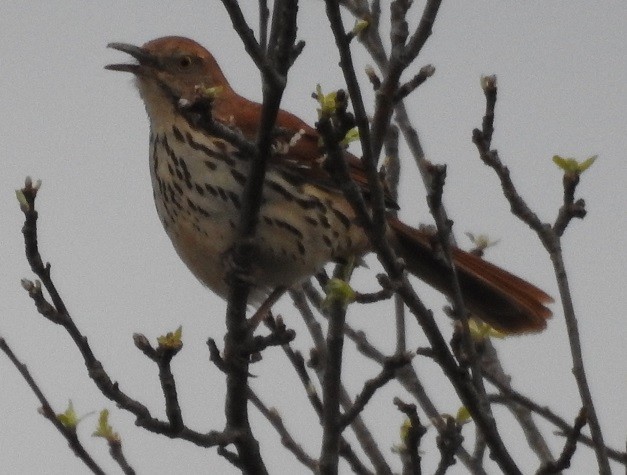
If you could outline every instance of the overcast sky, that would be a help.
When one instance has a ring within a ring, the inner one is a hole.
[[[237,91],[253,99],[261,98],[259,75],[245,52],[218,0],[203,1],[85,2],[79,1],[3,2],[0,20],[0,157],[4,169],[0,176],[0,333],[29,368],[58,413],[72,400],[79,415],[109,407],[113,426],[121,434],[128,460],[141,473],[235,473],[213,449],[206,450],[135,429],[132,419],[99,394],[87,376],[82,360],[66,334],[37,314],[19,283],[22,277],[32,278],[23,254],[22,219],[14,194],[28,174],[44,181],[38,200],[41,249],[70,311],[112,377],[159,416],[165,415],[155,365],[134,348],[131,335],[140,331],[152,339],[183,324],[184,349],[173,363],[185,419],[199,431],[223,428],[224,379],[208,361],[205,341],[210,335],[222,344],[225,303],[200,286],[178,259],[158,221],[152,200],[147,162],[148,121],[130,76],[103,70],[105,64],[126,59],[121,53],[104,48],[111,41],[138,43],[174,33],[192,37],[212,50]],[[445,200],[460,243],[469,246],[463,232],[486,233],[502,242],[487,257],[558,296],[549,258],[531,231],[511,216],[493,173],[481,163],[470,139],[472,129],[480,125],[484,104],[478,78],[483,74],[498,74],[499,88],[494,142],[523,195],[544,220],[553,221],[562,198],[561,173],[550,160],[554,154],[584,158],[597,153],[600,159],[583,175],[577,196],[585,198],[589,216],[572,223],[562,241],[581,332],[587,372],[606,440],[613,447],[625,450],[627,382],[625,248],[627,238],[625,203],[627,132],[627,4],[622,0],[598,2],[575,1],[517,2],[478,0],[444,2],[432,36],[413,71],[430,62],[437,72],[406,101],[430,160],[449,165]],[[80,474],[87,471],[53,427],[37,413],[38,401],[7,359],[0,355],[0,464],[2,473]],[[496,342],[515,387],[572,421],[580,406],[559,302],[545,333]],[[283,106],[311,123],[315,120],[315,102],[309,96],[319,82],[325,91],[344,87],[321,1],[302,0],[298,35],[308,43],[290,74]],[[278,407],[288,426],[311,454],[318,454],[319,429],[295,375],[275,348],[255,368],[254,386],[267,405]],[[365,414],[391,463],[400,467],[388,448],[395,443],[402,418],[392,407],[391,397],[406,394],[394,384],[375,397]],[[385,352],[393,351],[390,306],[374,308],[352,306],[348,321],[364,330]],[[275,433],[252,408],[253,422],[269,467],[275,474],[305,471],[281,446]],[[402,216],[409,223],[431,222],[411,158],[405,155],[401,194]],[[415,362],[441,412],[455,412],[459,406],[448,383],[428,360]],[[91,438],[96,415],[79,425],[80,438],[107,472],[117,473],[103,441]],[[355,356],[349,346],[349,391],[353,394],[378,370]],[[306,353],[311,343],[287,301],[278,308],[298,334],[295,345]],[[572,473],[595,473],[594,452],[580,446],[574,458]],[[444,300],[418,283],[417,290],[436,311],[446,333],[451,332],[440,311]],[[432,430],[425,440],[425,473],[431,473],[438,461]],[[500,425],[508,441],[524,441],[501,411]],[[521,451],[514,454],[526,473],[536,469],[534,458]],[[409,324],[412,348],[426,344],[418,326]],[[362,272],[359,290],[376,288],[372,272]],[[553,427],[542,424],[556,454],[562,442],[551,435]],[[360,76],[368,60],[354,42]],[[416,1],[412,16],[417,20],[423,2]],[[254,8],[248,8],[248,17],[256,24]],[[460,464],[448,473],[465,473]]]

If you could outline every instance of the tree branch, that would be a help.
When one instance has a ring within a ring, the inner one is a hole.
[[[315,346],[315,351],[311,351],[317,359],[317,362],[309,361],[316,371],[320,380],[323,367],[326,352],[324,342],[324,337],[321,329],[305,299],[303,292],[291,291],[291,295],[295,305],[301,314],[313,339]],[[381,452],[370,432],[359,416],[357,416],[352,423],[351,427],[355,434],[364,452],[374,466],[377,473],[382,474],[391,474],[391,470]],[[340,453],[350,464],[354,471],[358,468],[352,461],[350,457],[354,457],[352,450],[341,438],[340,447]],[[340,389],[340,402],[346,411],[351,405],[347,392],[342,386]]]
[[[339,425],[342,429],[349,425],[354,419],[365,407],[374,395],[377,390],[382,387],[395,377],[396,370],[404,366],[410,364],[412,356],[408,354],[399,354],[385,359],[381,372],[376,377],[365,382],[362,390],[355,399],[351,408],[343,414],[339,421]]]
[[[258,44],[239,7],[238,2],[231,0],[222,0],[231,18],[234,29],[238,32],[249,54],[262,73],[263,85],[263,101],[255,151],[250,170],[243,192],[242,207],[238,229],[238,236],[232,254],[234,270],[231,274],[226,319],[227,329],[224,360],[227,371],[227,392],[225,408],[227,422],[225,430],[241,434],[235,442],[243,472],[261,474],[268,473],[260,454],[258,443],[253,436],[248,417],[248,373],[249,357],[254,346],[252,335],[256,325],[249,325],[246,319],[246,309],[251,285],[244,276],[248,275],[252,266],[254,249],[253,243],[262,199],[267,160],[272,152],[273,130],[286,82],[287,73],[292,62],[296,28],[297,0],[279,0],[275,2],[268,49],[264,52]]]
[[[182,344],[175,346],[167,346],[160,343],[156,350],[151,346],[148,340],[144,335],[134,333],[133,337],[135,345],[148,357],[157,364],[159,371],[159,379],[164,396],[166,409],[166,415],[174,433],[182,430],[184,426],[181,410],[179,405],[175,379],[172,373],[170,364],[172,359],[182,348]]]
[[[124,454],[122,449],[122,445],[120,440],[112,440],[108,442],[109,444],[109,451],[111,456],[121,469],[125,475],[135,475],[136,472],[128,462]]]
[[[530,447],[537,455],[541,462],[549,462],[555,460],[544,437],[535,423],[530,410],[527,407],[513,402],[506,406],[514,416],[520,425],[524,433]],[[512,388],[510,375],[506,374],[501,363],[496,350],[490,339],[486,339],[481,344],[481,356],[480,360],[483,369],[484,377],[486,372],[490,375],[489,381],[498,380],[501,385],[508,388]]]
[[[318,466],[317,460],[308,455],[300,445],[294,439],[285,426],[279,413],[276,409],[267,407],[251,389],[249,389],[249,399],[271,424],[275,429],[281,438],[281,442],[289,451],[293,453],[302,464],[316,474]]]
[[[77,327],[67,309],[52,279],[50,271],[50,264],[44,265],[39,251],[38,244],[37,222],[38,214],[34,206],[39,185],[33,186],[31,179],[27,179],[24,188],[20,190],[25,201],[20,207],[25,215],[25,222],[23,230],[27,258],[33,272],[40,278],[42,283],[53,299],[53,303],[46,302],[40,286],[27,280],[23,281],[23,285],[44,317],[63,327],[67,332],[80,352],[82,356],[90,377],[104,396],[116,403],[119,407],[132,413],[136,418],[136,424],[152,432],[164,435],[173,438],[179,438],[190,441],[200,446],[209,447],[220,445],[226,445],[233,441],[233,433],[212,431],[205,434],[199,433],[186,427],[179,430],[174,431],[170,423],[153,418],[146,406],[131,398],[119,389],[118,383],[113,382],[101,363],[95,356],[86,338]],[[51,312],[55,318],[50,318]]]
[[[83,446],[78,438],[75,427],[68,427],[61,423],[45,396],[29,372],[25,364],[21,363],[17,357],[13,352],[4,338],[0,337],[0,348],[7,356],[27,383],[41,404],[41,408],[39,412],[54,425],[54,426],[68,442],[69,446],[77,457],[95,474],[100,475],[104,475],[105,473],[87,451]]]
[[[536,473],[536,475],[552,474],[557,473],[570,467],[570,463],[577,446],[577,440],[581,434],[581,431],[587,422],[586,410],[582,408],[575,421],[572,431],[568,435],[562,452],[559,458],[554,462],[545,462]]]
[[[403,458],[403,464],[404,466],[403,475],[419,475],[422,473],[421,466],[421,458],[419,448],[422,437],[426,434],[427,430],[421,423],[417,413],[415,404],[407,404],[398,398],[394,398],[394,403],[401,412],[405,414],[409,422],[405,436],[402,441],[404,451],[408,456]]]
[[[517,191],[510,177],[509,170],[502,163],[496,150],[490,150],[490,144],[486,132],[476,129],[473,132],[473,140],[479,152],[480,157],[484,163],[492,168],[500,179],[504,194],[509,201],[512,212],[535,231],[551,258],[557,282],[565,318],[573,365],[573,372],[578,388],[581,400],[586,410],[593,440],[600,474],[605,475],[611,474],[606,448],[585,372],[579,332],[561,246],[560,236],[568,220],[557,218],[558,229],[540,221],[538,217],[529,207]],[[571,201],[578,178],[574,180],[565,178],[565,206]],[[496,97],[496,83],[494,79],[483,84],[489,102],[492,96]],[[484,118],[484,124],[491,121]]]
[[[510,403],[513,401],[527,408],[553,424],[567,434],[572,433],[574,429],[566,420],[556,414],[550,409],[535,402],[526,396],[505,384],[498,378],[487,371],[483,374],[489,382],[499,389],[502,395],[492,395],[488,397],[492,402],[504,404]],[[610,459],[627,466],[627,452],[622,452],[606,446],[606,450]],[[594,449],[594,441],[582,433],[577,439],[582,443]]]
[[[461,434],[461,425],[457,423],[453,417],[448,416],[444,418],[444,429],[439,434],[437,438],[437,444],[441,454],[441,458],[434,475],[444,475],[448,468],[456,463],[455,455],[459,447],[463,441],[463,437]]]
[[[346,314],[344,304],[340,299],[333,299],[329,306],[329,323],[327,333],[322,386],[323,400],[322,424],[323,430],[322,447],[319,461],[321,474],[326,475],[336,474],[338,469],[338,457],[340,438],[343,427],[339,422],[340,414],[341,374],[344,338],[343,331]]]

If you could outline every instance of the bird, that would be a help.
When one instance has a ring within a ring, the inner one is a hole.
[[[176,36],[156,38],[140,46],[123,43],[111,43],[107,46],[131,56],[132,62],[106,65],[105,69],[132,73],[150,122],[149,147],[150,174],[157,214],[177,253],[197,279],[221,297],[227,298],[229,289],[229,254],[235,243],[245,184],[251,167],[252,155],[249,151],[191,118],[184,108],[199,102],[205,91],[210,91],[211,102],[200,114],[211,114],[211,120],[254,142],[260,125],[262,105],[240,96],[231,86],[214,56],[194,40]],[[297,286],[332,262],[340,262],[372,252],[372,246],[351,205],[344,196],[332,172],[324,164],[324,153],[319,132],[291,113],[279,109],[275,125],[276,133],[264,180],[261,203],[254,241],[255,257],[248,279],[251,285],[251,299],[260,301],[275,289]],[[546,305],[553,300],[549,295],[531,283],[473,254],[454,246],[452,257],[458,273],[463,298],[469,313],[507,335],[543,331],[552,312]],[[393,216],[394,201],[387,199],[386,235],[395,252],[405,261],[407,271],[448,296],[452,296],[451,268],[429,232],[409,226]],[[360,159],[346,151],[345,157],[351,176],[368,197],[368,182]]]

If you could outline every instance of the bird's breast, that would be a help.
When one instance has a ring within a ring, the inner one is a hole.
[[[250,159],[226,142],[191,129],[184,123],[172,125],[169,129],[152,129],[150,143],[150,165],[155,203],[159,217],[178,254],[199,280],[222,296],[227,294],[228,253],[234,243],[241,210],[243,192],[250,166]],[[269,168],[266,174],[255,243],[258,250],[253,263],[250,279],[259,289],[269,290],[277,286],[288,286],[301,281],[318,270],[328,262],[364,252],[368,243],[362,230],[355,224],[352,211],[341,195],[335,195],[326,190],[304,183],[297,183],[278,169]]]

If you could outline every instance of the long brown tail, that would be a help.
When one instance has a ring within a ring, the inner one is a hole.
[[[507,333],[521,333],[542,331],[546,326],[546,320],[553,314],[544,304],[554,301],[548,294],[526,281],[476,256],[454,247],[453,257],[458,273],[465,305],[469,311],[498,330]],[[432,246],[433,238],[426,233],[411,227],[394,218],[389,218],[389,224],[393,235],[391,240],[397,252],[405,261],[410,272],[441,292],[450,296],[452,292],[450,271],[442,257],[437,255]]]

